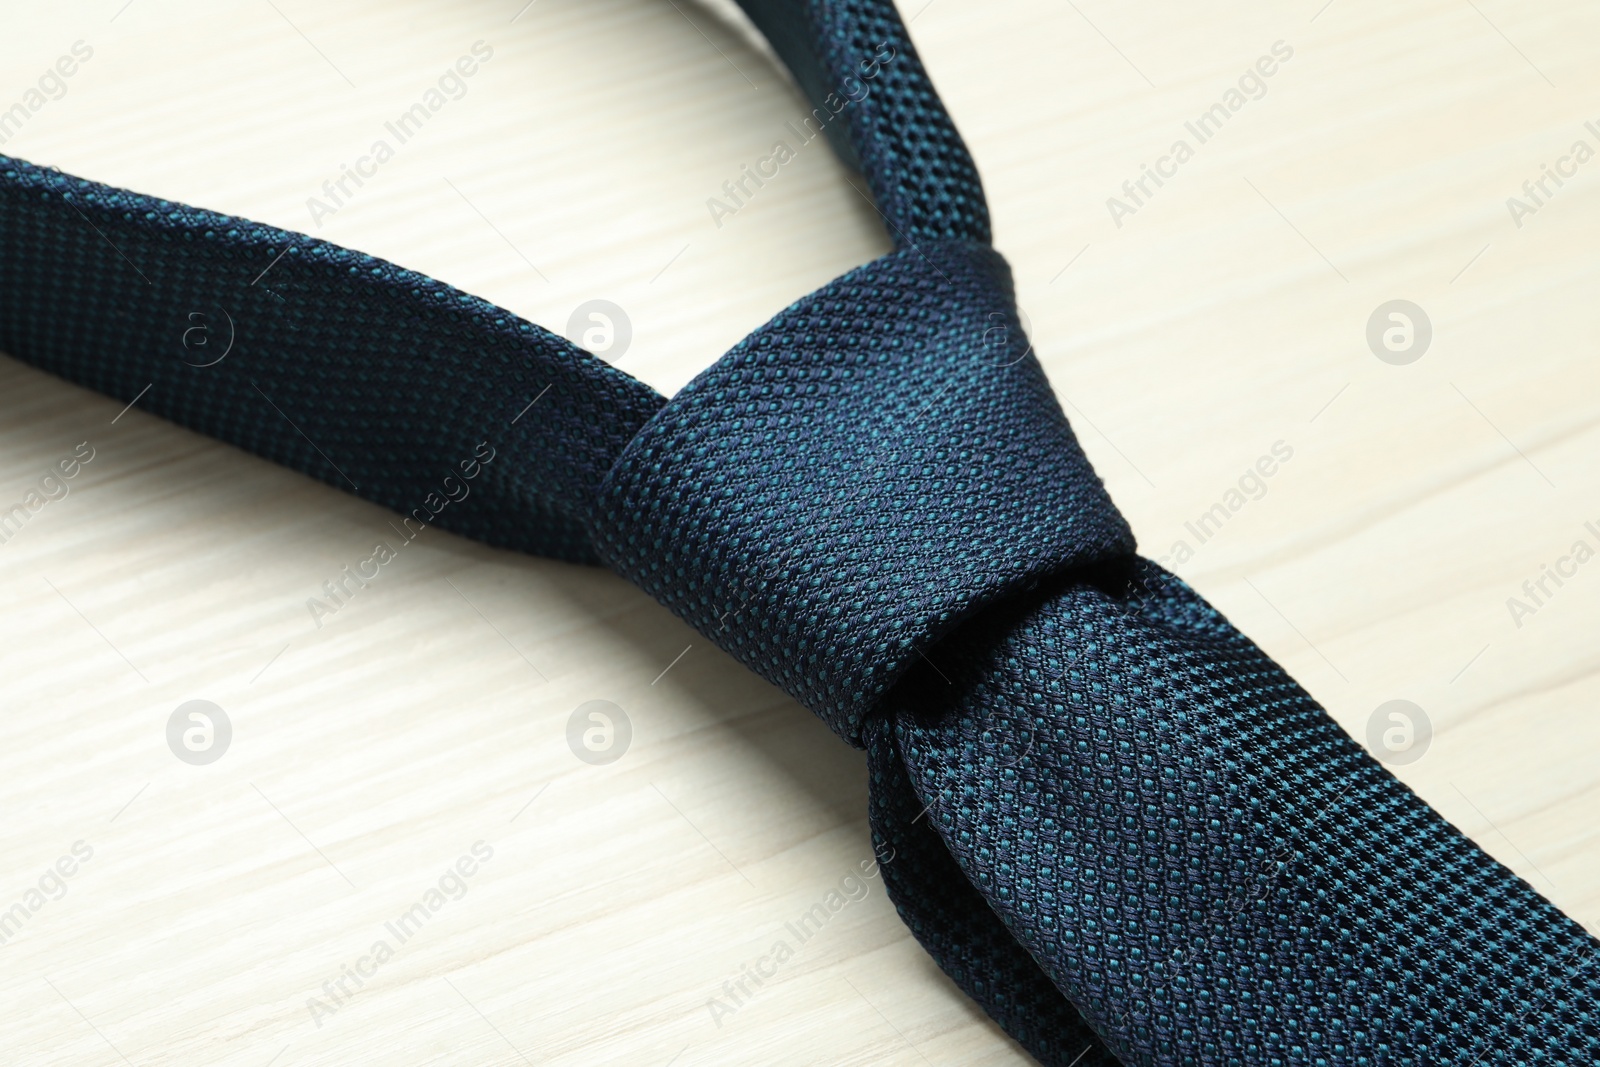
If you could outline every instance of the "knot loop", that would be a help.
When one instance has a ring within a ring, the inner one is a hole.
[[[988,245],[953,239],[924,242],[869,263],[795,304],[748,337],[664,406],[626,446],[602,485],[591,520],[595,545],[606,561],[713,641],[820,715],[834,731],[859,748],[864,719],[895,680],[957,622],[981,606],[1063,569],[1133,552],[1133,537],[1078,445],[1018,322],[1009,267]]]

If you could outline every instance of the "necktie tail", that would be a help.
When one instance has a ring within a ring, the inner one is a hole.
[[[898,841],[906,831],[886,824],[914,802],[1005,927],[958,954],[939,925],[921,938],[936,957],[1001,956],[1020,944],[1123,1063],[1140,1065],[1311,1064],[1474,1066],[1534,1062],[1574,1067],[1600,1062],[1600,944],[1519,878],[1480,851],[1360,748],[1285,672],[1183,583],[1146,560],[1130,559],[1084,569],[973,620],[928,655],[939,670],[917,669],[884,702],[889,723],[875,737],[873,788],[893,791],[900,758],[916,799],[876,803],[878,836]],[[994,1014],[1041,1062],[1055,1064],[1072,1048],[1030,1039],[1045,1027],[1009,1024]],[[909,892],[950,895],[950,887],[924,886]]]
[[[1119,1067],[1120,1062],[1003,921],[964,871],[928,816],[935,802],[925,804],[914,788],[890,719],[880,718],[869,721],[866,733],[869,774],[869,815],[880,874],[901,919],[946,974],[1044,1067]]]

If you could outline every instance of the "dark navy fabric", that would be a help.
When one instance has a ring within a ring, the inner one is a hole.
[[[943,880],[954,900],[977,888],[1004,925],[1125,1064],[1452,1065],[1600,1063],[1600,948],[1581,928],[1447,824],[1355,743],[1285,672],[1184,583],[1144,559],[1086,567],[972,620],[930,654],[942,673],[914,671],[884,702],[883,746],[893,743],[924,819],[936,827],[970,885]],[[927,940],[942,941],[949,927],[938,923]],[[1071,1046],[1043,1062],[1071,1062]]]
[[[988,210],[976,166],[933,87],[893,3],[874,0],[738,0],[788,65],[813,106],[813,114],[848,163],[860,169],[895,244],[905,246],[926,238],[965,238],[987,244],[991,238]]]
[[[597,487],[626,442],[666,402],[657,392],[560,338],[476,297],[370,256],[298,234],[116,189],[0,156],[0,350],[152,412],[407,514],[495,545],[576,562],[596,562],[586,525]],[[496,458],[481,466],[466,499],[450,502],[444,478],[460,476],[485,442]]]
[[[1018,325],[1008,268],[993,250],[978,175],[888,0],[746,0],[816,106],[848,93],[831,135],[864,176],[898,249],[796,302],[670,400],[565,341],[480,300],[377,259],[304,236],[103,186],[0,156],[0,350],[409,515],[506,548],[615,567],[868,752],[870,820],[887,890],[906,923],[940,966],[1037,1060],[1053,1067],[1474,1067],[1505,1062],[1590,1067],[1600,1062],[1600,943],[1454,830],[1357,746],[1291,678],[1183,583],[1135,554],[1132,536],[1081,452]],[[446,502],[449,478],[477,463],[471,495]]]
[[[964,240],[928,239],[855,270],[783,312],[682,390],[638,433],[612,468],[595,516],[601,551],[608,564],[816,712],[845,739],[859,745],[862,723],[905,669],[974,608],[1053,573],[1133,551],[1131,533],[1081,451],[1016,318],[1009,270],[993,248]]]
[[[950,977],[1039,1062],[1056,1067],[1115,1067],[1119,1062],[1019,939],[1013,936],[973,880],[969,880],[929,814],[932,809],[914,790],[906,762],[898,750],[892,718],[878,715],[866,723],[869,782],[869,817],[881,875],[902,919]]]

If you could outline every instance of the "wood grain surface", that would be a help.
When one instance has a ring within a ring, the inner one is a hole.
[[[24,1065],[631,1064],[1003,1064],[1028,1062],[911,940],[871,871],[863,760],[807,713],[613,575],[499,552],[430,530],[330,617],[313,619],[306,602],[389,533],[384,510],[3,358],[0,362],[0,507],[22,501],[82,445],[93,455],[0,549],[0,693],[0,1059]],[[1035,346],[1087,450],[1142,541],[1276,656],[1362,742],[1387,701],[1410,700],[1432,725],[1427,749],[1395,770],[1449,819],[1592,930],[1600,920],[1599,565],[1574,545],[1599,549],[1600,93],[1594,5],[1470,0],[1149,3],[911,0],[912,33],[981,169]],[[441,278],[560,332],[585,300],[612,300],[632,323],[619,366],[671,392],[786,304],[890,247],[871,203],[819,140],[733,214],[716,220],[706,203],[807,109],[729,3],[647,0],[421,2],[71,0],[8,7],[0,49],[0,109],[24,106],[0,151],[102,181],[314,234]],[[336,211],[307,205],[479,41],[493,56]],[[168,748],[168,719],[191,699],[224,709],[232,740],[214,763],[190,765]],[[632,736],[620,759],[591,766],[568,745],[568,720],[590,700],[622,708]],[[1381,359],[1367,338],[1373,313],[1396,299],[1421,308],[1432,337]],[[793,953],[735,1007],[725,991],[783,940]],[[819,902],[830,917],[803,940],[788,926]]]

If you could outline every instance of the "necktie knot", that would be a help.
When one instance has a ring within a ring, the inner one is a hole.
[[[1065,568],[1132,552],[1133,538],[1081,451],[1017,320],[1009,268],[991,247],[962,239],[941,239],[903,249],[858,269],[779,314],[668,402],[622,452],[601,488],[593,515],[594,541],[608,563],[817,714],[852,744],[860,744],[862,722],[882,695],[953,625],[985,604]]]
[[[739,0],[793,73],[811,108],[795,135],[824,134],[863,178],[897,248],[780,312],[671,400],[564,339],[440,282],[314,238],[94,184],[0,155],[0,349],[394,509],[396,539],[435,525],[500,546],[614,568],[868,751],[870,822],[884,884],[908,926],[951,978],[1047,1067],[1479,1067],[1504,1061],[1588,1067],[1600,1062],[1600,945],[1522,881],[1476,849],[1360,749],[1293,679],[1181,581],[1133,555],[1133,538],[1078,446],[1020,325],[1009,268],[991,246],[982,183],[890,0]]]

